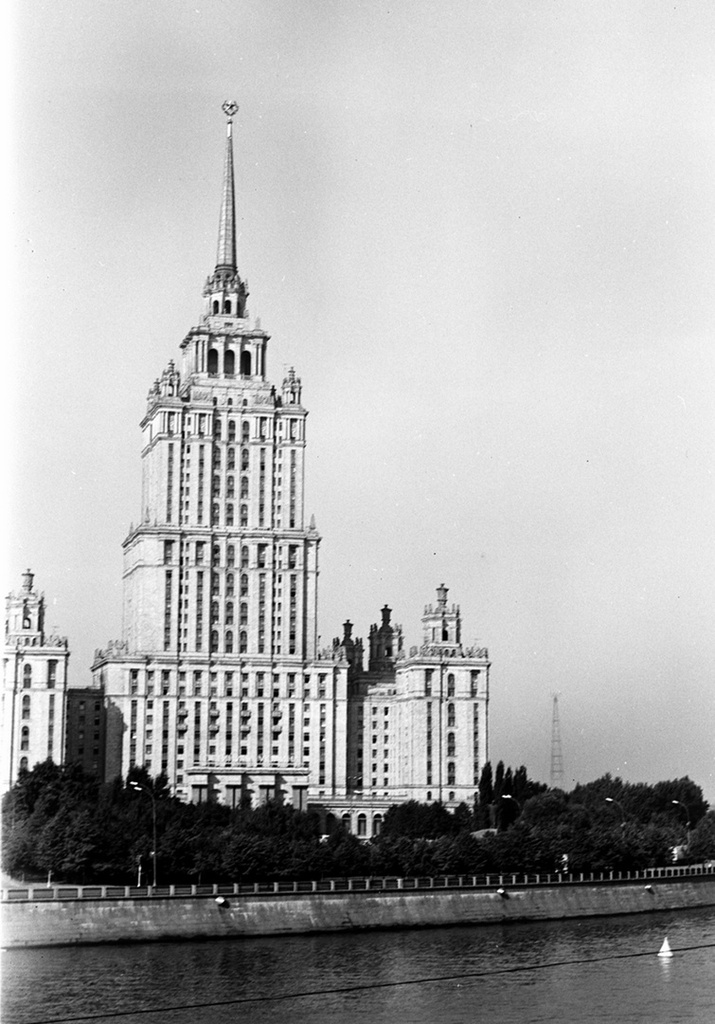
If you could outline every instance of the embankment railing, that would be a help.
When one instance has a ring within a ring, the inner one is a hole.
[[[693,866],[672,866],[634,871],[613,871],[572,873],[528,874],[516,873],[438,876],[434,877],[402,877],[390,876],[335,878],[315,880],[282,880],[267,882],[246,882],[149,886],[102,885],[32,885],[0,889],[0,902],[21,902],[205,897],[232,896],[271,896],[342,892],[367,893],[375,894],[456,890],[495,889],[507,886],[523,888],[540,886],[625,883],[637,881],[654,882],[715,877],[715,864]]]

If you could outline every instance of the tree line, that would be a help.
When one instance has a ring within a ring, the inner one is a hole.
[[[670,863],[674,846],[685,846],[691,862],[715,858],[715,813],[709,812],[700,787],[687,778],[647,785],[626,783],[608,775],[566,793],[529,780],[526,767],[484,766],[475,805],[461,804],[453,814],[439,803],[422,804],[412,801],[391,807],[385,814],[381,834],[366,842],[349,833],[337,822],[328,836],[322,834],[319,814],[272,802],[254,808],[247,804],[233,809],[214,803],[186,804],[171,796],[165,777],[150,778],[144,768],[132,768],[126,778],[103,785],[76,764],[57,765],[48,760],[22,772],[3,802],[3,870],[13,878],[52,878],[72,883],[134,883],[141,868],[144,884],[151,879],[154,807],[156,812],[158,884],[299,879],[369,875],[427,876],[447,874],[588,872],[636,870]]]

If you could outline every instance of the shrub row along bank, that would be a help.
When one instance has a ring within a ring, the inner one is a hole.
[[[692,827],[688,849],[691,860],[715,857],[715,815],[708,812],[700,789],[688,778],[649,786],[630,786],[607,776],[567,794],[529,782],[524,768],[513,773],[499,764],[493,782],[487,765],[476,807],[461,806],[454,815],[438,804],[422,805],[412,802],[391,808],[385,815],[382,835],[367,844],[337,827],[327,839],[321,838],[319,816],[272,803],[256,808],[185,804],[171,797],[162,777],[151,780],[142,769],[132,770],[127,778],[102,787],[76,765],[58,766],[48,761],[21,775],[3,803],[3,869],[14,877],[47,875],[77,883],[133,882],[140,862],[147,878],[151,869],[152,801],[129,785],[135,782],[151,791],[156,809],[159,882],[208,882],[232,879],[256,880],[303,879],[352,875],[430,876],[447,874],[546,873],[567,868],[571,871],[636,870],[668,863],[675,845],[683,844],[686,828],[683,807]],[[485,823],[499,828],[494,834],[474,835]]]

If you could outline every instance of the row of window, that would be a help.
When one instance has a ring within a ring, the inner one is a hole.
[[[153,696],[207,696],[214,698],[221,696],[230,697],[237,696],[246,697],[296,698],[305,700],[328,697],[328,674],[320,672],[314,678],[310,674],[288,673],[283,677],[277,673],[257,672],[253,673],[228,671],[223,674],[223,686],[221,686],[219,674],[213,671],[208,675],[202,670],[189,671],[179,670],[178,675],[170,670],[162,670],[158,673],[151,669],[141,673],[139,669],[131,669],[130,674],[130,691],[132,695],[144,695],[148,696],[147,707],[151,706]]]
[[[272,565],[276,570],[295,569],[299,567],[299,545],[291,544],[285,549],[278,546],[276,562]],[[256,546],[256,561],[253,567],[262,568],[272,567],[269,557],[269,544],[259,542]],[[194,565],[208,565],[206,558],[208,542],[196,540],[194,548]],[[175,541],[166,539],[163,543],[163,559],[165,565],[175,563]],[[235,544],[227,544],[225,566],[230,569],[236,566],[237,550]],[[221,545],[215,544],[211,548],[211,567],[216,568],[222,567]],[[250,568],[250,553],[248,545],[241,545],[240,550],[240,567]],[[227,578],[227,586],[232,588],[234,581],[230,573]],[[242,577],[242,585],[248,586],[248,577]],[[286,555],[286,562],[284,565],[281,555]]]
[[[287,439],[292,440],[299,440],[299,419],[291,418],[286,421],[282,419],[277,420],[279,433],[281,427],[285,426]],[[265,440],[269,435],[268,425],[269,417],[260,416],[258,420],[258,437]],[[219,441],[223,440],[223,423],[219,416],[215,413],[213,425],[213,435],[215,440]],[[226,440],[230,443],[237,441],[237,425],[235,419],[229,419],[227,423],[227,433]],[[250,423],[244,420],[241,424],[241,443],[246,444],[250,442]],[[214,450],[214,462],[218,451]]]
[[[236,362],[235,353],[231,350],[226,350],[224,354],[223,365],[223,374],[230,376],[234,376],[236,371]],[[217,375],[219,372],[219,353],[215,348],[208,351],[207,366],[207,371],[209,375]],[[250,351],[243,351],[240,355],[240,376],[251,376],[251,367],[252,363]],[[230,300],[226,300],[223,305],[230,308],[224,310],[225,313],[231,313],[231,304]],[[218,302],[214,301],[213,306],[217,308]],[[218,309],[214,308],[214,312],[218,313]]]
[[[480,670],[477,669],[470,672],[470,697],[476,697],[478,692]],[[427,669],[425,672],[425,696],[431,696],[433,693],[434,677],[434,669]],[[447,674],[446,688],[446,697],[454,697],[456,688],[455,677],[453,673]]]
[[[57,660],[48,660],[46,663],[46,668],[44,684],[51,689],[55,687],[57,679]],[[33,667],[30,663],[23,666],[22,679],[22,686],[26,689],[31,688],[33,684]]]

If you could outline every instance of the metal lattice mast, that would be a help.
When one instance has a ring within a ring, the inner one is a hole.
[[[551,788],[557,788],[562,789],[564,780],[563,759],[558,704],[558,696],[554,694],[553,699],[552,726],[551,751],[550,782]]]

